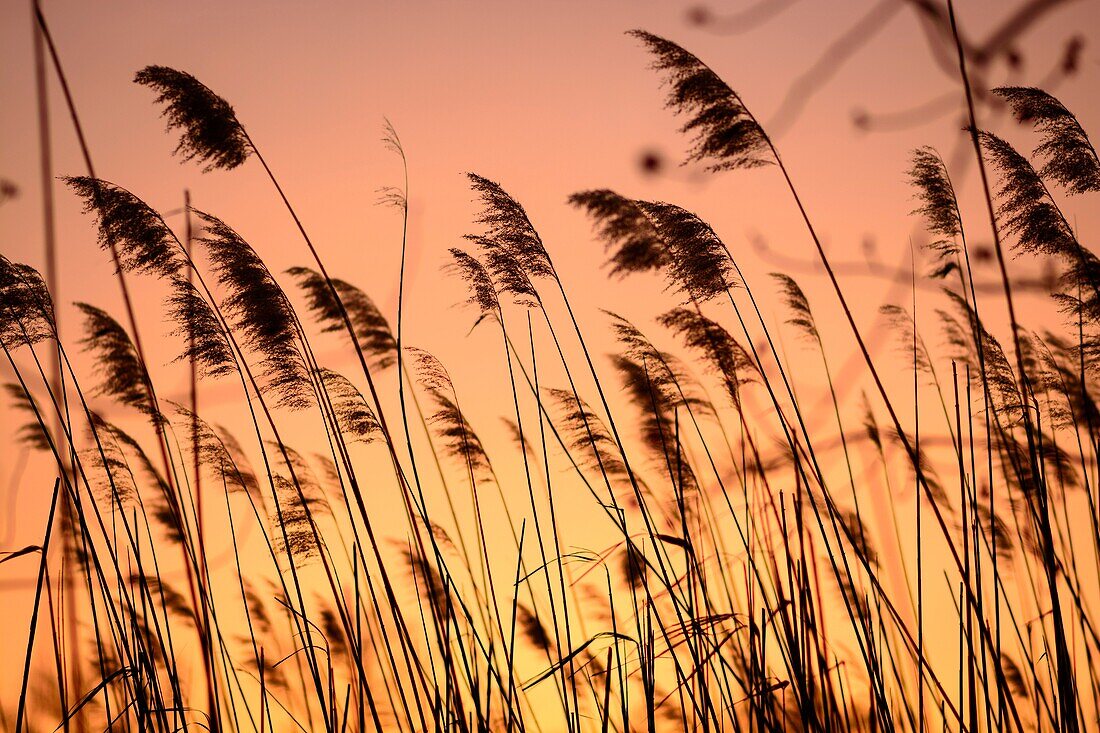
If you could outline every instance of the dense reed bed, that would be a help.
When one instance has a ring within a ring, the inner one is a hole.
[[[977,125],[962,44],[958,75],[970,108],[969,138],[987,206],[963,212],[947,165],[934,149],[917,146],[908,172],[934,260],[918,323],[913,302],[883,309],[901,351],[874,358],[856,317],[864,305],[837,276],[777,147],[744,100],[702,60],[670,40],[635,30],[690,144],[688,160],[717,172],[755,168],[783,180],[844,320],[825,329],[799,283],[787,274],[750,282],[721,234],[685,206],[601,189],[576,192],[567,204],[591,221],[611,278],[663,278],[680,305],[636,323],[611,310],[601,322],[580,322],[537,220],[500,182],[468,174],[480,211],[465,241],[454,244],[448,273],[468,289],[467,309],[441,316],[491,334],[492,350],[469,357],[499,365],[510,445],[506,454],[480,438],[468,408],[489,398],[456,382],[441,359],[409,342],[403,319],[405,244],[396,313],[383,313],[368,294],[326,268],[322,252],[231,104],[186,72],[152,65],[134,75],[164,115],[179,157],[217,176],[255,165],[270,178],[272,205],[289,211],[301,241],[301,267],[272,273],[261,250],[214,212],[188,209],[175,228],[122,182],[99,179],[80,133],[87,168],[63,179],[68,194],[80,198],[123,290],[124,313],[76,304],[86,338],[73,344],[59,339],[50,287],[38,271],[0,256],[0,336],[12,400],[26,420],[4,433],[54,457],[57,473],[40,542],[4,555],[3,568],[37,567],[33,616],[7,636],[5,657],[22,666],[21,689],[0,712],[5,730],[470,731],[1090,730],[1098,726],[1100,513],[1096,491],[1100,414],[1092,397],[1100,354],[1100,261],[1076,236],[1071,212],[1100,191],[1100,160],[1084,128],[1056,98],[1034,87],[991,90],[1031,132],[1034,150],[1022,152]],[[165,400],[142,342],[130,289],[139,278],[157,283],[179,363],[190,371],[190,404]],[[1059,321],[1028,322],[1004,263],[1013,255],[1056,265]],[[233,393],[240,427],[231,431],[205,418],[196,395],[216,380]],[[976,289],[968,240],[991,237],[1000,278],[994,291]],[[824,333],[852,341],[858,377],[830,362]],[[383,190],[382,200],[407,222],[408,169],[400,186]],[[65,73],[41,15],[43,54],[64,85]],[[342,375],[320,360],[338,342],[354,366]],[[387,123],[383,143],[405,164],[399,133]],[[618,347],[609,355],[591,349],[609,331]],[[763,294],[778,294],[785,311],[765,313]],[[214,562],[211,544],[229,544],[228,562]],[[862,401],[851,397],[850,383],[867,384]],[[827,390],[807,394],[808,373]],[[78,135],[80,113],[65,94]]]

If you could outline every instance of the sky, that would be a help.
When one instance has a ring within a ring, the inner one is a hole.
[[[740,33],[720,32],[749,5],[707,6],[658,2],[440,3],[87,3],[53,1],[44,4],[99,176],[128,188],[161,211],[179,210],[187,188],[196,207],[221,217],[245,236],[276,270],[305,262],[296,232],[258,165],[209,174],[176,160],[149,90],[130,83],[135,71],[152,62],[187,70],[230,101],[276,173],[332,271],[361,286],[391,315],[395,308],[401,220],[394,210],[376,205],[379,188],[400,183],[399,161],[381,143],[383,120],[391,120],[409,157],[410,211],[407,322],[409,340],[436,349],[463,350],[464,332],[444,324],[449,307],[462,299],[462,286],[440,273],[449,249],[472,231],[475,207],[463,173],[473,171],[497,181],[527,207],[581,309],[590,315],[611,304],[628,317],[650,316],[626,306],[652,297],[655,283],[608,282],[588,220],[564,202],[575,191],[606,186],[636,198],[668,200],[697,212],[730,242],[747,272],[791,269],[812,296],[823,284],[808,239],[778,175],[763,170],[711,176],[677,165],[687,146],[641,47],[623,31],[641,27],[683,43],[727,80],[774,135],[826,246],[840,262],[862,259],[869,249],[891,266],[908,259],[910,235],[921,236],[905,174],[913,147],[935,145],[953,163],[960,182],[970,179],[956,82],[936,61],[915,14],[897,2],[800,2]],[[21,195],[0,209],[0,237],[6,257],[41,266],[43,249],[30,21],[27,3],[9,2],[2,7],[0,175],[18,185]],[[114,311],[121,303],[106,255],[95,246],[93,224],[60,183],[55,183],[60,261],[58,302],[85,301]],[[1095,25],[1097,3],[1077,0],[1055,8],[1019,39],[1023,67],[1011,73],[995,62],[988,83],[1043,83],[1060,61],[1067,41]],[[1086,41],[1077,73],[1055,89],[1086,124],[1097,115],[1097,51]],[[51,76],[51,139],[55,175],[85,173],[58,86]],[[968,37],[981,40],[1005,20],[1011,3],[959,2],[960,23]],[[811,72],[856,28],[875,29],[826,77]],[[882,115],[887,132],[863,132],[852,121],[862,112]],[[923,106],[942,113],[898,125],[897,113]],[[649,153],[666,162],[660,175],[647,175],[639,162]],[[886,295],[881,279],[856,276],[852,286]],[[984,112],[985,125],[1004,131],[1004,113]],[[1075,212],[1082,228],[1093,224],[1086,212]],[[759,257],[759,242],[769,245],[772,258]],[[64,334],[75,323],[61,311]],[[164,328],[150,312],[147,329]],[[718,19],[708,25],[692,21],[701,15]]]
[[[819,311],[830,350],[842,364],[853,350],[796,211],[774,168],[709,176],[679,163],[687,146],[642,48],[623,32],[638,27],[675,40],[704,60],[737,91],[772,134],[849,293],[859,304],[861,326],[874,324],[878,303],[911,298],[908,288],[866,274],[868,255],[887,268],[907,264],[922,232],[905,174],[913,147],[935,145],[956,170],[978,245],[989,239],[962,130],[961,87],[939,62],[913,8],[899,0],[776,3],[780,10],[742,28],[735,22],[758,6],[743,1],[709,5],[648,0],[517,2],[257,2],[253,0],[168,2],[45,0],[43,5],[99,176],[130,189],[161,212],[179,210],[186,189],[195,207],[216,214],[240,232],[277,272],[309,261],[292,222],[257,163],[226,173],[179,162],[149,90],[131,83],[136,70],[153,63],[189,71],[229,101],[284,187],[331,272],[364,288],[391,317],[396,308],[401,229],[399,213],[377,203],[380,188],[401,184],[400,162],[381,142],[385,119],[393,123],[408,157],[409,187],[406,342],[429,349],[447,363],[461,391],[490,397],[469,400],[474,421],[494,427],[509,408],[497,341],[483,329],[469,334],[474,314],[453,307],[465,298],[464,287],[444,272],[448,249],[475,231],[476,206],[463,173],[475,172],[496,181],[523,203],[551,253],[583,323],[589,324],[596,344],[609,345],[604,307],[655,330],[652,318],[675,301],[656,279],[609,280],[589,221],[565,202],[573,191],[607,187],[634,198],[668,200],[697,212],[724,237],[747,274],[767,290],[766,273],[780,268],[797,275]],[[43,265],[42,204],[29,2],[7,0],[0,9],[0,175],[20,189],[17,197],[0,205],[0,252],[14,261]],[[1100,128],[1100,2],[1062,2],[1018,38],[1019,68],[996,61],[977,79],[986,84],[1048,84],[1089,130]],[[81,336],[71,301],[84,301],[121,314],[119,292],[108,257],[97,246],[93,223],[60,181],[55,183],[62,335],[74,344]],[[35,542],[47,508],[44,464],[8,442],[15,414],[0,404],[0,550]],[[134,281],[139,320],[169,398],[185,399],[185,373],[168,365],[174,355],[155,285]],[[48,98],[54,176],[86,173],[57,80],[51,72]],[[1021,1],[958,0],[960,26],[975,43],[989,36]],[[26,612],[30,562],[0,574],[0,597],[17,619]],[[980,123],[1026,145],[1034,141],[999,111],[982,106]],[[231,410],[235,394],[228,385],[203,384],[201,400],[214,413]],[[1085,41],[1075,73],[1064,79],[1054,73],[1074,36]],[[1078,205],[1073,218],[1085,242],[1100,230],[1100,214]],[[323,341],[322,356],[340,368],[351,366],[336,340]],[[1013,272],[1032,275],[1039,265],[1016,260]],[[879,334],[872,346],[888,354],[888,334]],[[656,172],[641,165],[647,156],[661,162]],[[1036,304],[1037,319],[1055,317]]]

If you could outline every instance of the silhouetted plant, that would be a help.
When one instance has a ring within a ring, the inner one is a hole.
[[[692,136],[693,145],[688,154],[688,160],[707,163],[709,170],[716,171],[728,169],[755,167],[772,163],[767,138],[738,95],[707,66],[694,55],[672,42],[645,31],[635,30],[629,34],[642,41],[655,58],[653,68],[664,74],[669,89],[667,105],[688,118],[681,131]]]
[[[383,370],[395,363],[397,344],[388,322],[372,299],[361,290],[343,280],[333,279],[332,284],[352,323],[360,345],[370,358],[373,366]],[[324,332],[339,332],[344,330],[339,307],[333,299],[331,290],[323,277],[313,270],[303,267],[293,267],[287,273],[297,279],[299,286],[306,295],[309,306]]]
[[[243,344],[261,355],[262,375],[282,406],[302,410],[312,402],[307,368],[299,346],[298,326],[291,303],[262,260],[245,240],[220,220],[204,212],[195,212],[205,227],[205,235],[198,240],[206,249],[219,283],[227,292],[221,307],[235,329],[243,335]]]
[[[725,293],[739,284],[733,272],[733,265],[724,244],[711,227],[694,214],[676,205],[660,202],[637,202],[640,208],[651,221],[669,252],[670,262],[667,269],[668,285],[674,292],[686,294],[692,299],[700,302],[709,300]]]
[[[611,277],[654,272],[681,303],[656,319],[683,348],[659,346],[635,322],[608,310],[610,381],[591,350],[548,243],[518,200],[491,179],[467,174],[479,207],[467,249],[448,248],[447,268],[466,286],[465,300],[501,339],[499,356],[463,353],[485,387],[465,402],[442,360],[405,342],[410,159],[388,120],[382,144],[401,159],[404,185],[379,189],[380,202],[403,215],[396,326],[367,293],[327,272],[301,221],[229,104],[189,74],[151,65],[134,80],[155,90],[182,159],[229,170],[255,156],[270,176],[315,261],[289,270],[315,323],[307,325],[259,252],[219,218],[198,211],[200,258],[162,217],[133,193],[92,173],[63,179],[94,218],[99,241],[123,275],[153,276],[163,298],[176,360],[193,366],[191,409],[164,400],[136,334],[100,308],[77,303],[94,384],[86,386],[57,327],[51,293],[38,271],[0,256],[0,346],[15,382],[4,387],[16,415],[11,437],[53,459],[62,520],[35,543],[3,554],[0,564],[37,557],[39,569],[16,725],[139,730],[458,730],[789,730],[1074,730],[1096,716],[1095,560],[1100,546],[1095,480],[1100,411],[1095,400],[1100,344],[1100,261],[1081,241],[1048,184],[1077,196],[1100,190],[1097,155],[1079,121],[1055,97],[1028,86],[993,90],[1040,133],[1036,166],[994,133],[970,129],[985,184],[987,162],[999,185],[984,186],[999,264],[1003,234],[1018,253],[1055,257],[1064,325],[1026,331],[1004,268],[1010,343],[971,272],[962,210],[947,162],[931,147],[914,150],[908,173],[936,258],[932,299],[871,309],[863,298],[849,302],[774,144],[733,89],[692,53],[652,33],[632,31],[652,55],[691,144],[687,158],[713,172],[775,164],[792,194],[863,357],[833,368],[834,333],[791,274],[773,273],[782,317],[821,359],[788,353],[759,293],[714,227],[684,207],[594,188],[568,198],[591,219]],[[508,451],[493,455],[472,424],[496,409],[497,368],[506,371]],[[353,379],[322,365],[311,332],[345,333],[363,372]],[[973,94],[964,63],[975,55],[954,29],[953,7],[922,9],[933,27],[953,29],[973,124]],[[199,377],[231,377],[241,397],[198,408]],[[397,446],[385,423],[396,399],[405,443]],[[231,417],[244,442],[205,418],[216,409]],[[68,539],[61,566],[47,549],[55,530]],[[869,379],[883,401],[849,405]],[[707,390],[716,382],[734,410],[715,404]],[[40,10],[36,19],[67,88]],[[872,332],[856,326],[862,314],[881,316]],[[62,619],[89,633],[78,645]],[[943,640],[958,642],[957,656],[938,653]],[[560,330],[562,308],[576,339]]]
[[[569,203],[585,210],[593,219],[599,236],[604,242],[605,252],[609,254],[610,274],[622,277],[632,273],[653,270],[659,271],[670,263],[669,253],[652,223],[636,202],[607,189],[599,189],[575,193],[569,197]]]
[[[1042,139],[1034,153],[1046,160],[1040,171],[1041,175],[1055,180],[1073,194],[1100,191],[1100,160],[1094,147],[1076,117],[1053,96],[1039,89],[1028,87],[1000,87],[993,92],[1008,101],[1020,122],[1033,124],[1041,131]]]
[[[218,168],[231,169],[243,164],[253,150],[230,104],[191,75],[168,67],[151,65],[138,72],[133,79],[136,83],[149,87],[158,93],[157,103],[164,105],[164,115],[167,119],[169,131],[179,129],[181,136],[175,152],[185,160],[197,159],[208,171]]]

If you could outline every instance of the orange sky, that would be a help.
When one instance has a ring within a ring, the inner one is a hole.
[[[769,128],[789,92],[833,42],[879,5],[872,1],[802,2],[746,33],[721,35],[689,23],[689,4],[651,1],[457,2],[88,2],[49,0],[43,4],[69,78],[99,176],[125,186],[162,211],[178,208],[187,187],[195,206],[220,216],[254,245],[275,272],[308,261],[299,238],[258,165],[209,174],[176,160],[149,90],[130,83],[135,70],[151,63],[189,71],[229,101],[282,182],[332,272],[365,288],[391,316],[395,307],[401,221],[393,210],[375,205],[378,187],[399,183],[399,163],[380,143],[384,116],[393,121],[410,164],[410,260],[408,274],[407,343],[428,348],[449,364],[460,390],[472,395],[491,385],[494,397],[470,404],[471,419],[490,433],[510,407],[502,391],[498,338],[487,332],[465,337],[471,316],[450,307],[464,298],[463,287],[441,274],[447,249],[472,230],[475,208],[463,172],[472,170],[495,180],[524,204],[541,233],[590,332],[603,333],[602,306],[621,313],[653,333],[652,317],[672,301],[653,279],[608,282],[587,219],[564,202],[576,190],[607,186],[632,197],[679,202],[713,224],[761,290],[765,273],[790,264],[760,257],[750,242],[760,234],[785,257],[811,264],[812,246],[775,171],[768,169],[705,177],[679,167],[657,176],[643,173],[638,161],[647,150],[678,162],[686,145],[644,53],[623,31],[639,27],[678,41],[717,70]],[[920,230],[904,173],[912,147],[931,143],[949,158],[960,140],[959,88],[934,61],[913,11],[902,7],[829,78],[806,87],[798,117],[779,121],[778,146],[834,259],[859,260],[869,240],[885,264],[907,259],[909,237]],[[0,253],[40,267],[42,240],[29,2],[10,0],[0,8],[0,175],[20,186],[20,198],[0,206]],[[1078,73],[1053,90],[1091,131],[1100,131],[1100,2],[1080,0],[1058,8],[1020,40],[1026,65],[1012,76],[995,65],[988,83],[1038,84],[1047,78],[1071,35],[1086,34]],[[61,303],[83,300],[120,314],[118,287],[75,198],[56,184]],[[46,508],[41,486],[18,486],[22,463],[18,449],[0,445],[0,550],[35,542]],[[86,173],[56,84],[50,76],[55,175]],[[937,99],[947,113],[892,131],[865,133],[853,126],[853,112],[893,113]],[[960,23],[973,38],[984,38],[1018,2],[959,0]],[[868,325],[888,288],[880,279],[849,275],[843,281]],[[166,332],[154,287],[135,282],[147,342]],[[24,619],[27,563],[0,575],[0,599]],[[831,323],[838,313],[822,278],[795,270],[822,319]],[[1100,232],[1100,214],[1078,204],[1072,211],[1086,245]],[[975,241],[988,239],[982,209],[967,184],[966,202]],[[839,364],[853,346],[840,325],[826,328]],[[161,388],[177,400],[183,396],[182,372],[174,371]],[[71,344],[78,336],[71,308],[62,309],[63,333]],[[160,365],[172,358],[174,345],[153,346],[150,360]],[[208,403],[237,398],[228,386],[203,392]],[[732,1],[714,12],[736,12],[749,4]],[[0,426],[13,415],[6,402],[0,406]],[[1034,138],[1013,131],[1008,137],[1029,145]],[[1003,131],[1003,117],[982,122]]]
[[[190,71],[230,101],[272,165],[333,272],[360,285],[391,315],[395,306],[400,223],[394,211],[374,205],[379,187],[399,183],[398,161],[380,145],[383,117],[392,120],[407,150],[411,175],[408,341],[451,355],[463,351],[463,316],[446,313],[463,289],[439,273],[448,248],[472,229],[473,204],[462,172],[474,171],[498,181],[526,206],[583,311],[606,306],[642,322],[654,314],[654,282],[607,283],[587,219],[563,203],[570,192],[608,186],[632,197],[676,201],[701,214],[726,239],[750,277],[789,266],[789,260],[762,260],[749,243],[760,234],[785,257],[812,264],[812,249],[778,176],[767,170],[704,177],[671,165],[667,176],[646,176],[638,164],[643,151],[656,151],[675,163],[686,146],[643,52],[623,31],[637,26],[679,41],[718,71],[766,124],[774,121],[785,96],[836,39],[877,6],[870,2],[801,2],[767,23],[739,35],[719,35],[689,23],[688,6],[657,2],[451,3],[83,3],[55,1],[44,4],[76,99],[99,175],[129,188],[161,211],[179,208],[186,187],[196,207],[220,216],[244,235],[277,271],[304,262],[304,250],[258,165],[204,176],[196,165],[179,165],[148,90],[130,83],[134,71],[152,62]],[[960,111],[949,103],[955,82],[936,65],[912,11],[899,11],[827,81],[810,85],[800,116],[777,130],[778,145],[834,258],[859,259],[868,240],[887,264],[907,258],[909,236],[920,229],[904,174],[912,147],[933,144],[949,158],[959,142]],[[5,256],[41,266],[42,241],[29,10],[25,2],[8,2],[0,10],[0,99],[0,175],[17,183],[23,195],[0,209],[0,238]],[[74,197],[57,185],[61,302],[83,300],[118,312],[118,288]],[[1100,4],[1078,0],[1056,10],[1022,39],[1026,66],[1011,78],[997,65],[989,83],[1040,83],[1059,60],[1066,39],[1096,26]],[[1100,128],[1097,51],[1086,42],[1079,73],[1055,90],[1087,127]],[[893,113],[946,96],[949,113],[899,131],[864,135],[851,124],[854,110]],[[82,174],[84,169],[56,84],[50,82],[55,174]],[[1004,2],[959,2],[960,21],[971,36],[980,40],[1007,15]],[[792,270],[823,308],[833,307],[821,278]],[[981,207],[968,198],[972,237],[987,238]],[[1073,210],[1085,242],[1098,220],[1080,205]],[[870,294],[885,292],[878,280],[855,276],[848,287]],[[143,313],[146,331],[164,332],[157,312]],[[966,156],[955,174],[970,183]]]

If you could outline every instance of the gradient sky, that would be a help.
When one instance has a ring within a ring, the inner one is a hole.
[[[622,32],[639,27],[677,41],[711,65],[744,99],[774,136],[833,258],[857,262],[872,248],[889,267],[909,260],[909,240],[921,231],[904,173],[913,147],[933,144],[955,165],[978,244],[989,236],[963,147],[960,86],[935,61],[915,13],[900,2],[803,0],[749,31],[723,34],[692,22],[691,3],[598,0],[542,2],[168,2],[47,0],[43,5],[78,107],[99,176],[125,186],[162,211],[177,209],[187,188],[195,206],[220,216],[250,241],[276,272],[308,261],[306,251],[258,165],[209,174],[176,160],[149,90],[130,83],[135,70],[152,63],[189,71],[229,101],[282,182],[332,272],[365,288],[391,316],[395,307],[401,221],[394,210],[376,205],[377,188],[400,183],[399,161],[380,142],[384,117],[393,121],[411,166],[407,342],[432,350],[449,365],[460,388],[472,394],[502,378],[500,359],[478,356],[499,346],[488,333],[465,336],[472,316],[450,307],[464,298],[464,288],[440,272],[448,247],[459,245],[476,212],[463,172],[474,171],[495,180],[522,202],[544,238],[584,320],[600,332],[602,306],[621,313],[653,331],[651,318],[672,301],[655,280],[608,281],[587,219],[564,203],[569,193],[606,186],[632,197],[673,201],[699,213],[725,238],[750,278],[781,268],[799,276],[831,335],[838,312],[812,260],[812,246],[774,169],[702,177],[697,170],[676,167],[686,145],[643,50]],[[0,4],[0,175],[17,184],[21,196],[0,206],[0,253],[41,267],[43,243],[29,2],[10,0]],[[1080,0],[1056,8],[1018,41],[1024,66],[1011,72],[997,62],[985,83],[1045,84],[1072,36],[1084,34],[1078,72],[1052,89],[1091,131],[1100,129],[1100,1]],[[60,303],[83,300],[121,314],[117,283],[75,198],[57,184]],[[47,507],[18,448],[3,444],[0,448],[0,550],[35,542]],[[54,174],[86,173],[56,80],[50,76]],[[965,33],[981,41],[1020,1],[960,0],[958,10]],[[862,20],[883,22],[828,78],[805,77],[829,47]],[[868,325],[883,297],[909,298],[878,279],[850,273],[843,278]],[[877,132],[861,131],[852,121],[857,112],[894,113],[929,103],[938,112]],[[147,342],[166,332],[155,288],[134,282]],[[24,567],[0,575],[0,599],[20,619],[26,614]],[[494,425],[509,406],[503,393],[469,407],[475,422]],[[982,123],[1029,147],[1035,139],[985,108]],[[1079,205],[1072,210],[1084,243],[1100,231],[1100,214]],[[649,152],[669,161],[662,173],[646,173],[639,162]],[[214,410],[234,393],[214,384],[203,395]],[[844,358],[853,346],[839,326],[829,347]],[[177,369],[161,389],[181,400],[185,382]],[[70,307],[60,310],[65,338],[79,338]],[[167,363],[175,347],[159,344],[151,349],[151,362]],[[752,243],[762,236],[783,259],[763,258]],[[732,15],[752,4],[732,1],[711,10]],[[781,114],[794,88],[798,116]],[[13,412],[0,404],[0,424],[8,428]],[[1013,265],[1023,275],[1035,263]]]
[[[384,116],[393,121],[411,164],[408,341],[444,351],[464,348],[446,308],[461,299],[463,288],[440,274],[447,250],[471,230],[474,209],[463,173],[471,170],[498,181],[527,207],[582,308],[614,307],[630,318],[648,318],[655,310],[627,306],[654,298],[655,282],[607,283],[587,219],[563,203],[570,192],[608,186],[632,197],[669,200],[695,210],[725,237],[748,273],[791,268],[813,297],[822,279],[790,267],[792,260],[812,264],[811,247],[778,176],[763,170],[709,177],[676,166],[686,145],[642,50],[622,32],[637,26],[679,41],[723,75],[774,134],[826,245],[838,260],[861,258],[868,243],[891,266],[908,258],[908,237],[920,230],[904,173],[912,147],[933,144],[953,163],[958,180],[969,181],[956,83],[935,63],[914,12],[887,2],[801,2],[748,32],[726,36],[690,23],[689,5],[655,2],[419,3],[84,3],[55,0],[44,4],[100,176],[127,187],[161,211],[177,210],[188,187],[195,206],[220,216],[244,235],[277,271],[305,261],[296,233],[258,166],[205,175],[194,164],[178,164],[149,90],[130,83],[134,71],[151,62],[188,70],[230,101],[281,180],[332,271],[362,286],[392,315],[395,306],[400,224],[394,211],[375,205],[378,187],[400,183],[398,160],[380,144]],[[0,209],[0,238],[5,256],[34,265],[43,263],[29,4],[11,1],[0,8],[0,175],[18,184],[23,195]],[[117,311],[119,296],[105,255],[95,246],[93,225],[67,191],[56,185],[61,303],[79,299]],[[1096,26],[1100,4],[1079,0],[1055,9],[1020,40],[1025,66],[1010,76],[999,63],[987,83],[1042,83],[1059,60],[1067,40]],[[1097,53],[1087,38],[1078,73],[1055,90],[1087,126],[1100,116]],[[52,137],[56,175],[85,173],[58,89],[51,76]],[[869,17],[886,19],[827,80],[803,77],[838,38]],[[852,125],[855,112],[892,113],[928,103],[945,112],[895,131],[866,134]],[[1005,2],[959,2],[960,20],[969,36],[981,40],[1008,15]],[[638,161],[649,150],[669,160],[668,175],[645,175]],[[762,260],[750,243],[761,235],[785,260]],[[800,116],[778,115],[792,88],[801,104]],[[858,277],[851,286],[878,295],[883,283]],[[1096,223],[1087,211],[1073,211],[1084,234]],[[749,5],[732,3],[713,10],[733,14]],[[1003,114],[982,122],[1003,131]],[[974,238],[982,238],[986,224],[973,220]],[[148,330],[162,326],[150,312]]]

